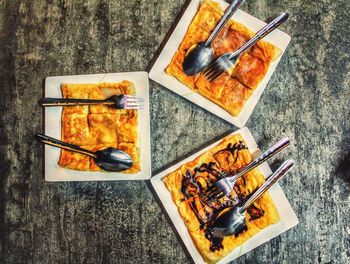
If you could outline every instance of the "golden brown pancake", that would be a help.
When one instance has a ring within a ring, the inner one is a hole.
[[[94,151],[100,150],[105,148],[112,147],[123,150],[131,156],[133,160],[133,166],[122,173],[135,173],[140,171],[140,151],[138,147],[138,114],[137,110],[122,110],[103,105],[92,105],[90,106],[67,106],[63,107],[62,116],[62,140],[89,150]],[[120,94],[126,94],[135,95],[135,89],[133,83],[126,81],[118,83],[80,84],[61,84],[62,96],[65,98],[88,99],[105,99],[113,95]],[[94,162],[93,158],[66,150],[62,150],[58,164],[63,167],[76,170],[95,171],[101,171],[100,167]]]
[[[279,216],[276,208],[268,192],[263,195],[253,205],[246,213],[246,230],[241,233],[236,237],[234,235],[225,237],[221,242],[214,241],[210,236],[210,224],[215,215],[227,207],[237,203],[235,192],[231,192],[230,196],[221,198],[218,203],[207,203],[203,197],[204,191],[211,185],[220,178],[221,173],[233,174],[240,170],[252,161],[252,157],[242,136],[238,134],[226,137],[215,147],[204,153],[194,160],[183,165],[175,171],[165,176],[162,180],[169,191],[174,201],[195,245],[205,261],[209,263],[215,263],[224,257],[257,233],[268,226],[279,222]],[[238,201],[243,202],[259,187],[266,181],[257,168],[245,174],[235,185],[235,190],[238,195]]]
[[[166,73],[174,77],[194,91],[197,92],[217,104],[233,116],[237,116],[243,108],[246,102],[258,86],[265,76],[271,63],[281,54],[280,50],[270,43],[261,40],[251,48],[241,57],[236,66],[229,75],[227,74],[218,81],[210,83],[200,74],[193,76],[188,76],[183,72],[182,64],[186,54],[192,45],[206,40],[223,14],[223,11],[217,2],[205,0],[201,4],[180,45],[166,69]],[[231,19],[213,42],[212,47],[214,51],[214,59],[225,53],[235,51],[250,39],[254,34],[246,26]]]

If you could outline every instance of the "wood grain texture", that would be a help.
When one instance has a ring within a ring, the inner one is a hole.
[[[154,0],[88,0],[0,0],[0,151],[0,263],[186,263],[190,260],[147,183],[135,182],[45,183],[42,171],[43,147],[32,139],[34,134],[43,130],[43,113],[36,101],[42,97],[44,80],[46,76],[145,70],[184,5],[186,1]],[[268,20],[284,10],[290,12],[290,20],[281,28],[292,36],[292,41],[247,125],[263,150],[283,135],[288,135],[292,140],[292,146],[269,163],[275,168],[287,157],[295,158],[297,167],[292,174],[280,183],[301,221],[298,226],[238,259],[235,263],[350,263],[350,76],[349,1],[309,0],[248,0],[241,9],[263,20]],[[152,173],[157,172],[236,128],[151,81]]]

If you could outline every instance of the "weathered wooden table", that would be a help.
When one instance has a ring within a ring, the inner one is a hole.
[[[42,171],[43,147],[33,140],[33,134],[43,130],[43,113],[36,101],[43,96],[43,83],[46,76],[145,70],[186,1],[156,0],[149,1],[93,0],[0,0],[0,186],[0,263],[182,263],[190,261],[147,182],[46,183]],[[350,74],[350,31],[350,4],[349,0],[329,1],[297,0],[293,1],[247,0],[242,9],[264,21],[287,9],[291,16],[289,22],[281,27],[293,37],[291,43],[247,125],[263,149],[283,135],[289,135],[293,145],[270,163],[274,168],[286,157],[295,158],[297,166],[292,174],[280,183],[300,220],[300,225],[237,260],[238,263],[350,263],[350,257]],[[152,159],[154,173],[236,128],[151,81]]]

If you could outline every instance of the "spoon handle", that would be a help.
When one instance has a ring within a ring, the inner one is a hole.
[[[239,55],[255,44],[257,42],[275,29],[287,20],[289,16],[288,13],[281,13],[281,14],[268,24],[266,25],[260,30],[247,42],[240,48],[236,51],[231,54],[230,59],[234,57]]]
[[[289,138],[285,137],[280,140],[261,155],[259,156],[240,171],[229,180],[233,183],[242,176],[246,173],[255,168],[276,154],[286,147],[289,146],[290,142]]]
[[[61,141],[43,134],[38,133],[35,136],[37,140],[45,144],[46,144],[60,148],[76,152],[96,158],[97,157],[96,154],[90,151],[71,144]]]
[[[43,98],[39,100],[39,104],[46,107],[47,106],[64,106],[83,105],[94,105],[98,104],[105,105],[111,105],[115,103],[113,101],[103,100],[82,99],[75,99],[57,98]]]
[[[248,208],[264,193],[275,183],[283,177],[286,173],[290,171],[294,163],[293,160],[287,160],[274,172],[258,190],[248,199],[240,209],[240,213],[242,213]]]
[[[223,27],[228,21],[231,17],[237,10],[245,0],[233,0],[232,2],[225,12],[225,13],[218,23],[209,37],[205,43],[205,46],[210,46],[212,41],[215,39],[220,32]]]

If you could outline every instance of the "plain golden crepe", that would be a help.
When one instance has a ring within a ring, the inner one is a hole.
[[[185,36],[167,68],[165,69],[166,73],[174,77],[194,91],[204,96],[220,106],[232,115],[237,116],[241,111],[244,105],[265,76],[271,63],[281,54],[280,50],[272,44],[261,40],[242,55],[237,64],[230,74],[225,73],[211,84],[201,73],[194,76],[187,76],[184,72],[182,66],[185,56],[192,45],[206,40],[224,13],[219,3],[211,1],[203,1],[189,27]],[[250,39],[255,34],[242,24],[231,19],[213,42],[212,47],[214,50],[214,59],[225,53],[235,51]]]
[[[115,109],[111,107],[103,105],[93,105],[89,106],[67,106],[63,107],[62,116],[62,128],[61,137],[63,141],[73,144],[92,151],[100,150],[108,147],[112,147],[123,150],[131,156],[133,160],[133,166],[129,169],[122,172],[125,173],[135,173],[140,171],[140,151],[138,147],[138,114],[137,110]],[[126,94],[135,95],[135,89],[133,83],[126,81],[118,83],[80,84],[62,84],[61,87],[63,98],[87,99],[105,99],[116,94]],[[95,163],[93,158],[77,153],[65,150],[61,150],[59,165],[66,168],[78,170],[101,171],[100,167]]]
[[[176,205],[181,216],[195,245],[205,261],[209,263],[215,263],[224,257],[257,233],[268,226],[279,222],[279,216],[276,208],[268,192],[256,201],[250,209],[246,211],[246,230],[241,233],[236,237],[234,235],[225,237],[222,241],[215,241],[210,235],[210,221],[220,212],[225,208],[235,205],[239,202],[244,202],[259,187],[265,182],[263,175],[256,169],[249,172],[237,181],[235,188],[238,197],[232,192],[230,196],[222,198],[216,203],[209,203],[203,198],[204,191],[212,184],[219,179],[224,171],[227,175],[235,173],[243,168],[252,161],[252,157],[242,136],[238,134],[237,135],[229,136],[224,139],[215,147],[201,155],[194,160],[183,165],[175,171],[167,175],[162,179],[165,185],[171,194],[173,200]]]

